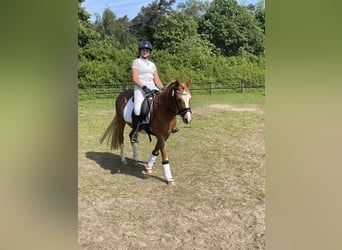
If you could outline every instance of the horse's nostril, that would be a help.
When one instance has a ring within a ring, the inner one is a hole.
[[[192,121],[187,118],[184,118],[183,121],[184,123],[188,124]]]

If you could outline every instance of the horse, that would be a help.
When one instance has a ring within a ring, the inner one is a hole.
[[[154,100],[149,112],[150,119],[149,124],[149,133],[156,137],[157,141],[147,161],[146,170],[147,173],[152,173],[153,166],[160,152],[162,157],[162,164],[166,183],[172,185],[176,184],[173,177],[172,177],[167,150],[165,144],[172,132],[176,127],[177,120],[175,116],[179,115],[182,117],[182,121],[186,124],[190,124],[192,120],[190,104],[191,95],[189,87],[190,86],[191,78],[184,83],[182,83],[177,80],[170,82],[165,88],[165,89],[155,95]],[[133,89],[129,89],[119,94],[115,102],[116,113],[113,119],[104,133],[100,141],[102,143],[107,137],[107,143],[115,150],[120,148],[121,163],[126,165],[127,161],[125,157],[124,146],[124,128],[127,123],[132,129],[132,124],[127,115],[127,108],[125,108],[133,96],[134,92]],[[137,148],[135,143],[131,143],[133,152],[133,157],[134,161],[138,161],[138,155]],[[132,130],[129,135],[131,136],[134,131]],[[131,111],[129,111],[129,118],[131,115]],[[139,128],[140,133],[143,128]]]

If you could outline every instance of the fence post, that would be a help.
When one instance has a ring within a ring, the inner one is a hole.
[[[212,95],[212,82],[210,82],[210,95]]]
[[[241,87],[241,91],[243,94],[244,90],[244,82],[242,82]]]

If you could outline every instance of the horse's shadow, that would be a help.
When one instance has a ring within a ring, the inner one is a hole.
[[[100,167],[106,170],[110,170],[110,174],[124,174],[137,177],[141,179],[154,178],[164,182],[163,178],[149,174],[145,173],[145,166],[144,162],[140,161],[134,161],[133,159],[127,158],[127,165],[121,163],[121,159],[119,155],[117,155],[107,152],[97,152],[91,151],[86,153],[86,157],[91,160],[95,161]]]

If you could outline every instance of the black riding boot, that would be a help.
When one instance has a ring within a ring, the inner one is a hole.
[[[138,139],[139,123],[139,116],[137,116],[133,111],[132,118],[132,125],[133,129],[132,130],[133,132],[130,139],[131,141],[131,143],[138,143]]]

